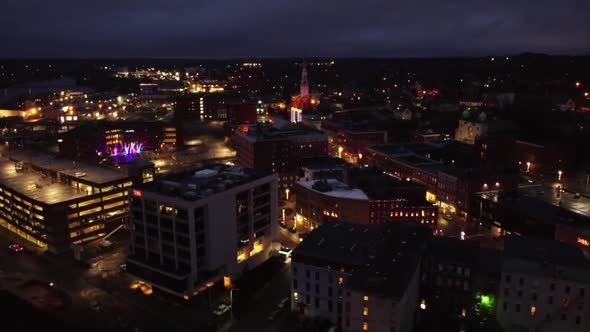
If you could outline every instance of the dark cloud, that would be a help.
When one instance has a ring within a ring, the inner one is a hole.
[[[130,56],[223,58],[240,57],[330,56],[426,56],[516,53],[527,51],[566,54],[590,53],[590,0],[498,0],[494,1],[464,0],[443,1],[437,0],[398,1],[386,0],[234,0],[209,1],[187,0],[4,0],[0,10],[0,57],[42,57],[46,56],[69,57],[125,57]]]

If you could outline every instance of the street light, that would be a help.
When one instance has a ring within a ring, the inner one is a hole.
[[[526,172],[529,173],[530,171],[530,169],[531,163],[527,161],[526,163],[527,169],[526,167]]]
[[[289,200],[289,192],[290,192],[289,188],[286,188],[285,191],[286,196],[286,200]]]
[[[558,170],[557,175],[558,173],[558,181],[561,181],[563,172],[561,171],[563,170]]]
[[[233,285],[231,281],[231,277],[227,276],[224,276],[223,278],[223,282],[224,288],[228,289],[229,290],[230,302],[230,320],[233,321]]]
[[[342,153],[344,149],[342,146],[339,146],[338,149],[338,158],[342,158]]]

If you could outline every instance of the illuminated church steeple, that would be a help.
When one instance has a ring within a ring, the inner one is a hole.
[[[309,96],[309,86],[307,76],[307,70],[306,63],[303,63],[301,80],[300,87],[300,95],[301,97],[305,97]]]

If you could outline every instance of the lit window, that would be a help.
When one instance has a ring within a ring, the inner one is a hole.
[[[364,301],[368,301],[368,296],[365,295],[363,298]]]
[[[531,316],[535,316],[536,312],[536,308],[535,306],[531,306],[530,310],[530,314]]]
[[[363,331],[367,331],[368,329],[368,322],[363,322]]]
[[[368,316],[368,307],[364,307],[363,311],[363,315],[366,316]]]

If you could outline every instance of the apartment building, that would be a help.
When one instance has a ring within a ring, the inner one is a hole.
[[[226,276],[236,280],[245,269],[251,269],[267,260],[270,256],[271,244],[277,221],[277,176],[266,173],[262,174],[240,168],[223,165],[214,165],[197,171],[170,176],[145,186],[130,189],[130,215],[131,243],[127,266],[128,273],[162,290],[178,296],[189,297],[197,294],[204,285],[217,281]]]

